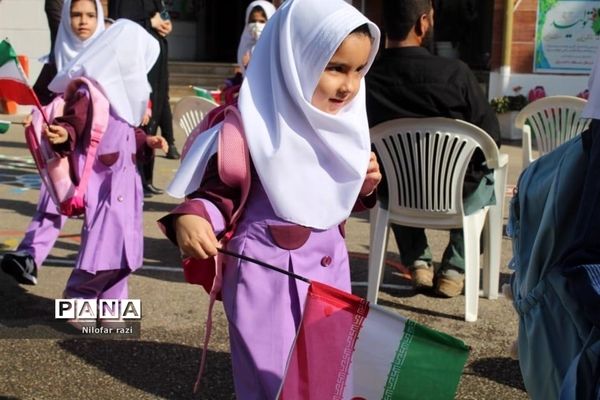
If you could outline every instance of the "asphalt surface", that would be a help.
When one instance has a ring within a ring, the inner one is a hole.
[[[200,358],[207,297],[201,288],[185,283],[179,265],[178,252],[160,233],[155,222],[178,202],[167,195],[157,195],[144,203],[145,266],[130,278],[130,298],[141,298],[143,313],[138,335],[86,335],[75,333],[63,322],[54,320],[54,299],[60,298],[78,250],[81,220],[69,220],[48,259],[39,272],[39,284],[35,286],[20,286],[0,271],[0,399],[234,399],[225,317],[221,304],[216,306],[212,338],[208,348],[208,364],[200,393],[193,395],[192,388]],[[508,357],[508,348],[517,333],[517,318],[509,301],[501,297],[497,300],[480,299],[478,322],[463,322],[464,296],[446,300],[427,294],[416,294],[401,272],[392,266],[399,264],[396,246],[391,239],[384,285],[379,295],[379,303],[409,318],[460,338],[471,347],[471,352],[455,398],[467,400],[527,399],[517,362]],[[39,180],[24,142],[22,126],[13,125],[6,134],[0,136],[0,253],[16,247],[34,212],[38,194]],[[351,258],[353,290],[356,295],[366,296],[366,285],[369,225],[366,214],[351,216],[347,226],[347,240]],[[179,163],[159,156],[155,168],[155,186],[165,188]],[[503,145],[502,150],[510,155],[509,185],[516,182],[520,168],[520,143]],[[428,232],[435,262],[439,262],[447,240],[447,232]],[[511,256],[510,239],[503,237],[501,283],[508,280],[509,272],[506,266]],[[183,144],[183,133],[177,132],[178,148]],[[19,120],[17,116],[0,115],[0,119]]]

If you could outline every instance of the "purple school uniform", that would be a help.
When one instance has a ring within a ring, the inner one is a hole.
[[[39,198],[36,210],[22,240],[16,250],[18,252],[24,252],[33,257],[38,268],[40,268],[47,257],[59,235],[60,231],[67,219],[67,217],[59,213],[56,206],[52,200],[50,195],[43,183],[40,188]]]
[[[243,400],[254,399],[274,399],[280,386],[287,361],[301,318],[308,285],[279,273],[233,257],[225,257],[222,292],[223,302],[229,325],[229,333],[236,397]],[[254,171],[249,197],[235,233],[226,246],[229,250],[262,260],[278,267],[349,292],[351,288],[348,256],[341,225],[325,230],[316,230],[289,223],[276,216]],[[202,199],[188,200],[159,222],[164,224],[166,234],[173,240],[172,215],[195,213],[208,218],[215,229],[226,225],[221,210],[226,216],[230,215],[229,201],[215,194],[214,187],[208,187],[201,194]],[[205,176],[215,176],[208,169]],[[209,204],[206,198],[210,198],[214,204]],[[198,207],[198,202],[202,202],[204,207]],[[359,204],[359,208],[367,208]]]
[[[140,178],[135,165],[137,147],[135,131],[129,124],[115,116],[111,109],[108,127],[98,147],[97,156],[87,187],[85,218],[82,231],[81,248],[76,264],[76,268],[89,272],[127,268],[133,271],[141,267],[143,251],[143,224],[142,215],[143,195]]]
[[[143,227],[142,212],[143,196],[140,178],[136,168],[136,152],[145,135],[137,133],[135,129],[117,116],[111,109],[107,129],[100,142],[87,186],[85,216],[81,236],[81,245],[75,267],[77,270],[92,274],[104,271],[124,270],[133,271],[142,266],[143,248]],[[79,171],[83,165],[84,159],[81,143],[82,132],[89,133],[89,123],[86,119],[90,98],[87,89],[79,88],[77,99],[65,106],[65,115],[56,121],[70,132],[70,147],[64,154],[74,151]]]
[[[300,322],[308,285],[302,282],[254,264],[229,257],[225,264],[222,294],[224,306],[228,317],[234,380],[236,387],[236,393],[239,399],[274,399],[280,386],[287,361]],[[244,215],[239,224],[237,232],[227,246],[229,250],[262,260],[289,271],[330,285],[345,291],[351,291],[348,255],[343,236],[338,226],[325,230],[301,230],[295,235],[292,230],[298,226],[285,222],[275,215],[261,185],[256,178]],[[281,237],[277,239],[277,228]]]

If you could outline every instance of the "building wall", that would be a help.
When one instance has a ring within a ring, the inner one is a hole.
[[[504,25],[504,4],[506,0],[494,0],[494,9],[491,69],[489,81],[489,97],[514,94],[516,88],[521,88],[520,93],[526,95],[533,88],[537,86],[544,86],[547,95],[576,95],[587,88],[588,75],[533,73],[533,59],[535,44],[535,30],[538,4],[538,0],[527,0],[515,1],[518,5],[513,15],[513,21],[510,70],[508,74],[503,74],[500,69],[502,61],[502,44]]]
[[[38,75],[42,67],[42,63],[37,60],[50,52],[50,37],[49,30],[44,10],[44,0],[0,0],[0,38],[7,38],[15,49],[17,53],[28,57],[30,69],[30,82],[34,82]]]
[[[537,13],[538,0],[521,0],[513,15],[513,42],[511,48],[512,55],[511,60],[511,70],[516,73],[531,73],[533,69],[533,62],[535,29]],[[495,0],[494,7],[492,50],[492,55],[491,64],[492,70],[497,69],[501,66],[503,30],[504,30],[504,5],[507,0]]]

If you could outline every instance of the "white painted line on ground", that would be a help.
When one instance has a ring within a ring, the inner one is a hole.
[[[178,267],[155,266],[148,266],[146,265],[141,267],[145,270],[160,271],[173,271],[180,272],[182,268]],[[59,265],[74,266],[75,262],[70,260],[65,260],[48,258],[46,261],[48,268],[52,265]],[[43,267],[46,267],[45,263]]]

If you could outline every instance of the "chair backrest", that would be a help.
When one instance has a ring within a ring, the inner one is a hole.
[[[371,129],[371,139],[376,149],[386,174],[389,194],[388,208],[390,212],[390,219],[410,226],[448,228],[462,225],[463,209],[462,190],[467,167],[475,148],[481,148],[490,167],[494,169],[499,157],[498,147],[487,133],[478,127],[463,121],[446,118],[401,118],[381,123]]]
[[[529,104],[520,111],[515,120],[515,126],[521,130],[527,124],[535,138],[540,156],[553,150],[560,145],[584,131],[589,125],[590,120],[581,118],[581,113],[587,102],[585,99],[572,96],[549,96],[535,101]]]
[[[175,105],[173,111],[173,119],[184,132],[188,136],[192,131],[202,120],[207,113],[219,105],[204,98],[193,96],[187,96],[180,99]]]

